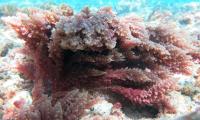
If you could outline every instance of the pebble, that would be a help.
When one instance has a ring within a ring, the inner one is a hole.
[[[4,101],[1,97],[0,99],[0,106],[2,106],[4,102]]]
[[[11,49],[12,49],[14,45],[12,44],[14,43],[3,43],[5,44],[0,44],[0,55],[1,57],[5,57],[7,54],[10,48]]]
[[[193,100],[197,103],[200,104],[200,93],[197,94],[193,96]]]
[[[90,110],[86,110],[87,113],[90,114],[96,114],[104,116],[106,116],[110,115],[113,105],[113,104],[106,101],[107,100],[103,100],[101,101],[100,101],[89,109]]]

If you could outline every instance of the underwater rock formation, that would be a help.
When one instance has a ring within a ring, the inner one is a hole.
[[[57,93],[70,94],[70,91],[75,88],[81,89],[85,89],[93,91],[109,91],[122,96],[134,104],[144,106],[146,105],[155,107],[161,112],[174,113],[175,109],[168,101],[166,94],[173,90],[176,90],[176,79],[173,78],[173,74],[178,73],[189,75],[191,71],[190,67],[196,63],[193,62],[200,58],[198,52],[198,48],[189,43],[183,33],[177,29],[166,24],[157,26],[145,25],[144,21],[136,15],[132,14],[122,17],[117,17],[110,8],[102,8],[95,12],[91,12],[88,8],[83,9],[80,13],[74,14],[70,7],[64,6],[55,11],[39,10],[31,10],[27,13],[20,13],[12,17],[7,17],[2,19],[15,30],[19,37],[25,41],[25,45],[22,52],[31,58],[18,64],[18,70],[28,78],[34,80],[33,98],[37,105],[33,104],[35,111],[46,111],[46,103],[49,107],[51,100],[41,101],[43,94],[49,94],[54,99],[58,99]],[[68,117],[73,113],[67,113],[63,114],[61,109],[60,113],[55,113],[55,117],[60,120],[77,120],[81,115],[76,111],[72,117]],[[36,115],[42,113],[35,113],[28,115],[23,110],[19,110],[20,120],[25,119],[24,115],[30,119],[34,119]],[[77,108],[79,112],[79,107],[72,107],[68,104],[62,109],[68,109],[73,112]],[[53,111],[62,106],[59,104],[48,108]],[[50,118],[52,114],[47,111],[45,116]],[[42,117],[37,119],[46,120]],[[82,100],[86,97],[82,95]],[[17,116],[9,116],[14,118]]]

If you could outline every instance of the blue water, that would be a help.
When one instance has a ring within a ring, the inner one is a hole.
[[[19,7],[33,7],[43,5],[43,6],[48,3],[54,4],[57,5],[65,3],[69,5],[76,11],[80,11],[83,7],[88,6],[95,9],[104,6],[110,6],[116,11],[118,15],[123,14],[125,14],[131,12],[136,12],[140,14],[140,13],[144,15],[145,14],[150,14],[152,11],[157,10],[169,10],[173,13],[177,14],[177,13],[190,10],[190,7],[182,7],[186,4],[191,3],[200,4],[200,0],[0,0],[0,5],[10,4],[15,5]]]
[[[118,4],[121,3],[141,4],[141,6],[154,7],[158,6],[166,8],[167,7],[176,7],[178,3],[178,5],[187,3],[192,2],[200,2],[200,0],[0,0],[0,4],[13,4],[17,5],[21,7],[28,6],[36,6],[41,4],[51,2],[49,3],[59,4],[66,3],[73,7],[74,9],[79,10],[83,7],[86,6],[96,7],[105,6],[113,6],[111,7],[116,8],[120,5]]]

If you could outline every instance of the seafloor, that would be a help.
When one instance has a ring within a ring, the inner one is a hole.
[[[19,48],[23,47],[24,42],[17,37],[16,33],[4,24],[3,21],[0,21],[0,119],[4,115],[5,109],[12,108],[14,101],[22,98],[26,100],[26,105],[28,106],[32,103],[31,92],[33,86],[31,81],[27,79],[15,69],[17,62],[22,61],[27,58],[18,52]],[[155,116],[150,115],[152,109],[146,108],[138,108],[127,103],[122,109],[121,113],[118,117],[112,117],[112,119],[117,120],[126,120],[130,119],[139,120],[200,120],[200,102],[200,78],[196,72],[199,66],[197,64],[193,69],[193,74],[190,76],[178,75],[177,73],[176,77],[180,79],[178,85],[179,83],[179,90],[173,91],[167,95],[173,105],[176,109],[177,113],[173,114],[162,114]],[[169,10],[163,10],[157,9],[151,10],[145,13],[146,9],[138,15],[144,17],[146,23],[156,24],[162,21],[166,21],[171,22],[175,25],[180,26],[183,31],[184,29],[191,38],[196,40],[200,40],[200,3],[192,3],[188,4],[184,4],[182,8],[190,10],[184,11],[173,12]],[[91,116],[97,115],[104,116],[105,120],[109,120],[109,118],[106,118],[112,111],[113,104],[106,100],[101,100],[93,106],[93,111],[87,112],[87,114],[80,119],[87,120],[93,117]],[[13,5],[2,5],[0,8],[0,16],[4,17],[7,16],[15,15],[17,11],[26,11],[26,8],[21,9]],[[40,7],[44,9],[49,9],[55,6],[50,4],[48,5]],[[127,7],[126,4],[122,5],[123,7]],[[123,11],[122,7],[120,10]]]

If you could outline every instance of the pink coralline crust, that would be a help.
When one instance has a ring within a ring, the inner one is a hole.
[[[200,59],[197,47],[192,46],[181,31],[172,27],[166,27],[170,25],[159,25],[154,27],[150,25],[146,26],[144,21],[139,17],[133,14],[122,17],[117,17],[110,8],[102,8],[95,12],[91,12],[88,8],[83,9],[81,12],[74,15],[71,9],[65,7],[64,12],[58,13],[59,10],[54,11],[34,10],[28,14],[20,14],[19,16],[6,18],[3,20],[17,32],[18,36],[26,42],[24,49],[31,60],[25,63],[25,65],[19,68],[24,75],[34,80],[33,98],[37,101],[42,96],[43,92],[48,93],[51,95],[57,93],[57,92],[68,91],[74,88],[93,90],[108,90],[121,95],[134,104],[143,105],[141,106],[150,105],[164,112],[175,112],[174,109],[167,100],[166,95],[169,92],[176,89],[176,83],[173,77],[172,77],[174,73],[180,73],[189,75],[191,71],[190,67],[194,64],[194,60]]]
[[[48,96],[44,95],[39,99],[35,101],[34,101],[33,105],[28,108],[21,109],[17,109],[12,111],[12,115],[8,114],[4,114],[3,120],[10,120],[14,118],[16,120],[28,120],[26,119],[33,120],[79,120],[84,113],[85,112],[84,109],[88,109],[91,107],[88,105],[93,105],[94,102],[99,100],[99,98],[95,98],[95,97],[90,95],[88,92],[84,91],[79,91],[78,89],[74,89],[74,90],[66,92],[62,92],[66,94],[63,95],[57,96],[53,98]]]

